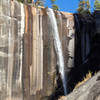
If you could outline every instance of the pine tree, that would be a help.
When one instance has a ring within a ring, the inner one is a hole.
[[[34,3],[35,8],[36,7],[40,6],[44,6],[44,4],[46,0],[16,0],[18,1],[26,4],[29,3]],[[52,5],[52,9],[55,10],[59,10],[59,7],[55,4],[56,0],[50,0]]]
[[[90,13],[90,1],[88,0],[86,2],[86,13]]]
[[[25,1],[21,0],[17,0],[18,2],[22,2],[23,3]]]
[[[55,3],[56,0],[51,0],[51,3]]]
[[[23,3],[32,3],[32,0],[16,0]]]
[[[94,10],[100,10],[100,1],[99,0],[95,0],[94,5]]]
[[[78,9],[77,8],[78,13],[83,13],[85,9],[84,10],[85,6],[85,1],[84,0],[80,0],[79,2]]]
[[[18,1],[26,4],[29,3],[34,3],[35,6],[44,6],[45,0],[16,0]]]
[[[45,0],[36,0],[35,3],[36,6],[44,6]]]
[[[59,7],[57,5],[53,4],[52,7],[52,9],[57,10],[59,10]]]
[[[90,10],[90,4],[89,0],[87,0],[86,5],[87,3],[87,10]]]
[[[32,0],[27,0],[28,3],[32,3]]]
[[[51,0],[52,8],[54,10],[59,10],[59,8],[55,3],[56,0]]]
[[[77,8],[78,13],[83,14],[90,14],[90,4],[89,0],[85,1],[86,0],[80,0],[79,3],[78,10]]]

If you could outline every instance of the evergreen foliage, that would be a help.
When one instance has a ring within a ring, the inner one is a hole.
[[[34,0],[34,2],[34,6],[38,7],[39,6],[44,6],[44,4],[46,0]],[[55,4],[56,0],[49,0],[51,1],[52,9],[55,10],[59,10],[59,7]],[[16,0],[23,3],[32,3],[33,1],[33,0]]]
[[[52,9],[57,10],[59,10],[59,7],[57,5],[53,4],[52,7]]]
[[[100,10],[100,1],[99,0],[95,0],[94,5],[94,10]]]
[[[89,0],[85,1],[86,0],[80,0],[79,3],[78,10],[77,8],[78,13],[83,14],[90,14],[90,4]]]
[[[56,0],[51,0],[52,3],[55,3]]]
[[[54,10],[59,10],[59,7],[55,4],[56,0],[51,0],[52,8]]]
[[[22,2],[22,4],[24,0],[17,0],[18,2]]]
[[[35,3],[36,6],[44,6],[45,0],[36,0]]]
[[[87,0],[86,3],[86,9],[87,7],[86,11],[87,9],[90,13],[90,4],[89,0]]]
[[[16,0],[23,3],[25,2],[26,3],[32,3],[32,0]]]
[[[32,0],[27,0],[28,3],[32,3]]]
[[[41,6],[39,5],[43,6],[45,1],[43,0],[34,0],[34,2],[35,5],[38,5]],[[32,3],[33,1],[33,0],[16,0],[23,3]]]

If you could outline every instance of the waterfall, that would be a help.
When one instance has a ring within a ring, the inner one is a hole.
[[[66,84],[67,86],[66,81],[64,70],[64,60],[63,55],[61,42],[60,41],[58,29],[56,20],[55,15],[52,9],[48,8],[47,12],[50,23],[51,32],[54,40],[54,44],[57,55],[57,60],[59,67],[59,72],[61,75],[62,82],[63,84],[64,92],[65,96],[67,94],[67,90],[65,89],[67,89]]]
[[[24,34],[25,23],[24,23],[25,21],[24,7],[23,4],[21,4],[21,21],[20,24],[21,24],[21,26],[19,25],[19,28],[18,29],[19,29],[19,32],[18,32],[18,48],[19,50],[18,50],[18,55],[19,55],[18,61],[19,60],[19,70],[18,73],[19,73],[19,77],[18,80],[16,80],[18,82],[18,84],[22,88],[22,84],[21,83],[22,82],[22,63],[23,63],[22,61],[23,61],[23,34]],[[20,28],[21,27],[21,28]]]

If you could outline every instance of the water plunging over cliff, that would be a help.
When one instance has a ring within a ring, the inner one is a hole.
[[[47,12],[50,23],[51,31],[53,36],[55,49],[56,51],[57,57],[57,61],[59,68],[59,72],[61,75],[62,83],[63,81],[64,92],[65,96],[67,94],[66,85],[67,85],[66,82],[64,70],[64,60],[63,55],[61,42],[60,41],[58,29],[56,19],[54,13],[52,9],[48,9],[48,11]]]

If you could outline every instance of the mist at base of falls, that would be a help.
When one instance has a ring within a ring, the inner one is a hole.
[[[64,95],[68,94],[67,93],[67,84],[64,71],[64,61],[62,47],[60,40],[59,35],[57,24],[55,15],[53,11],[53,10],[48,8],[47,11],[48,17],[50,22],[51,32],[52,35],[54,40],[54,45],[57,56],[57,61],[59,68],[58,67],[59,71],[60,75],[61,73],[61,77],[63,85],[64,91]]]

